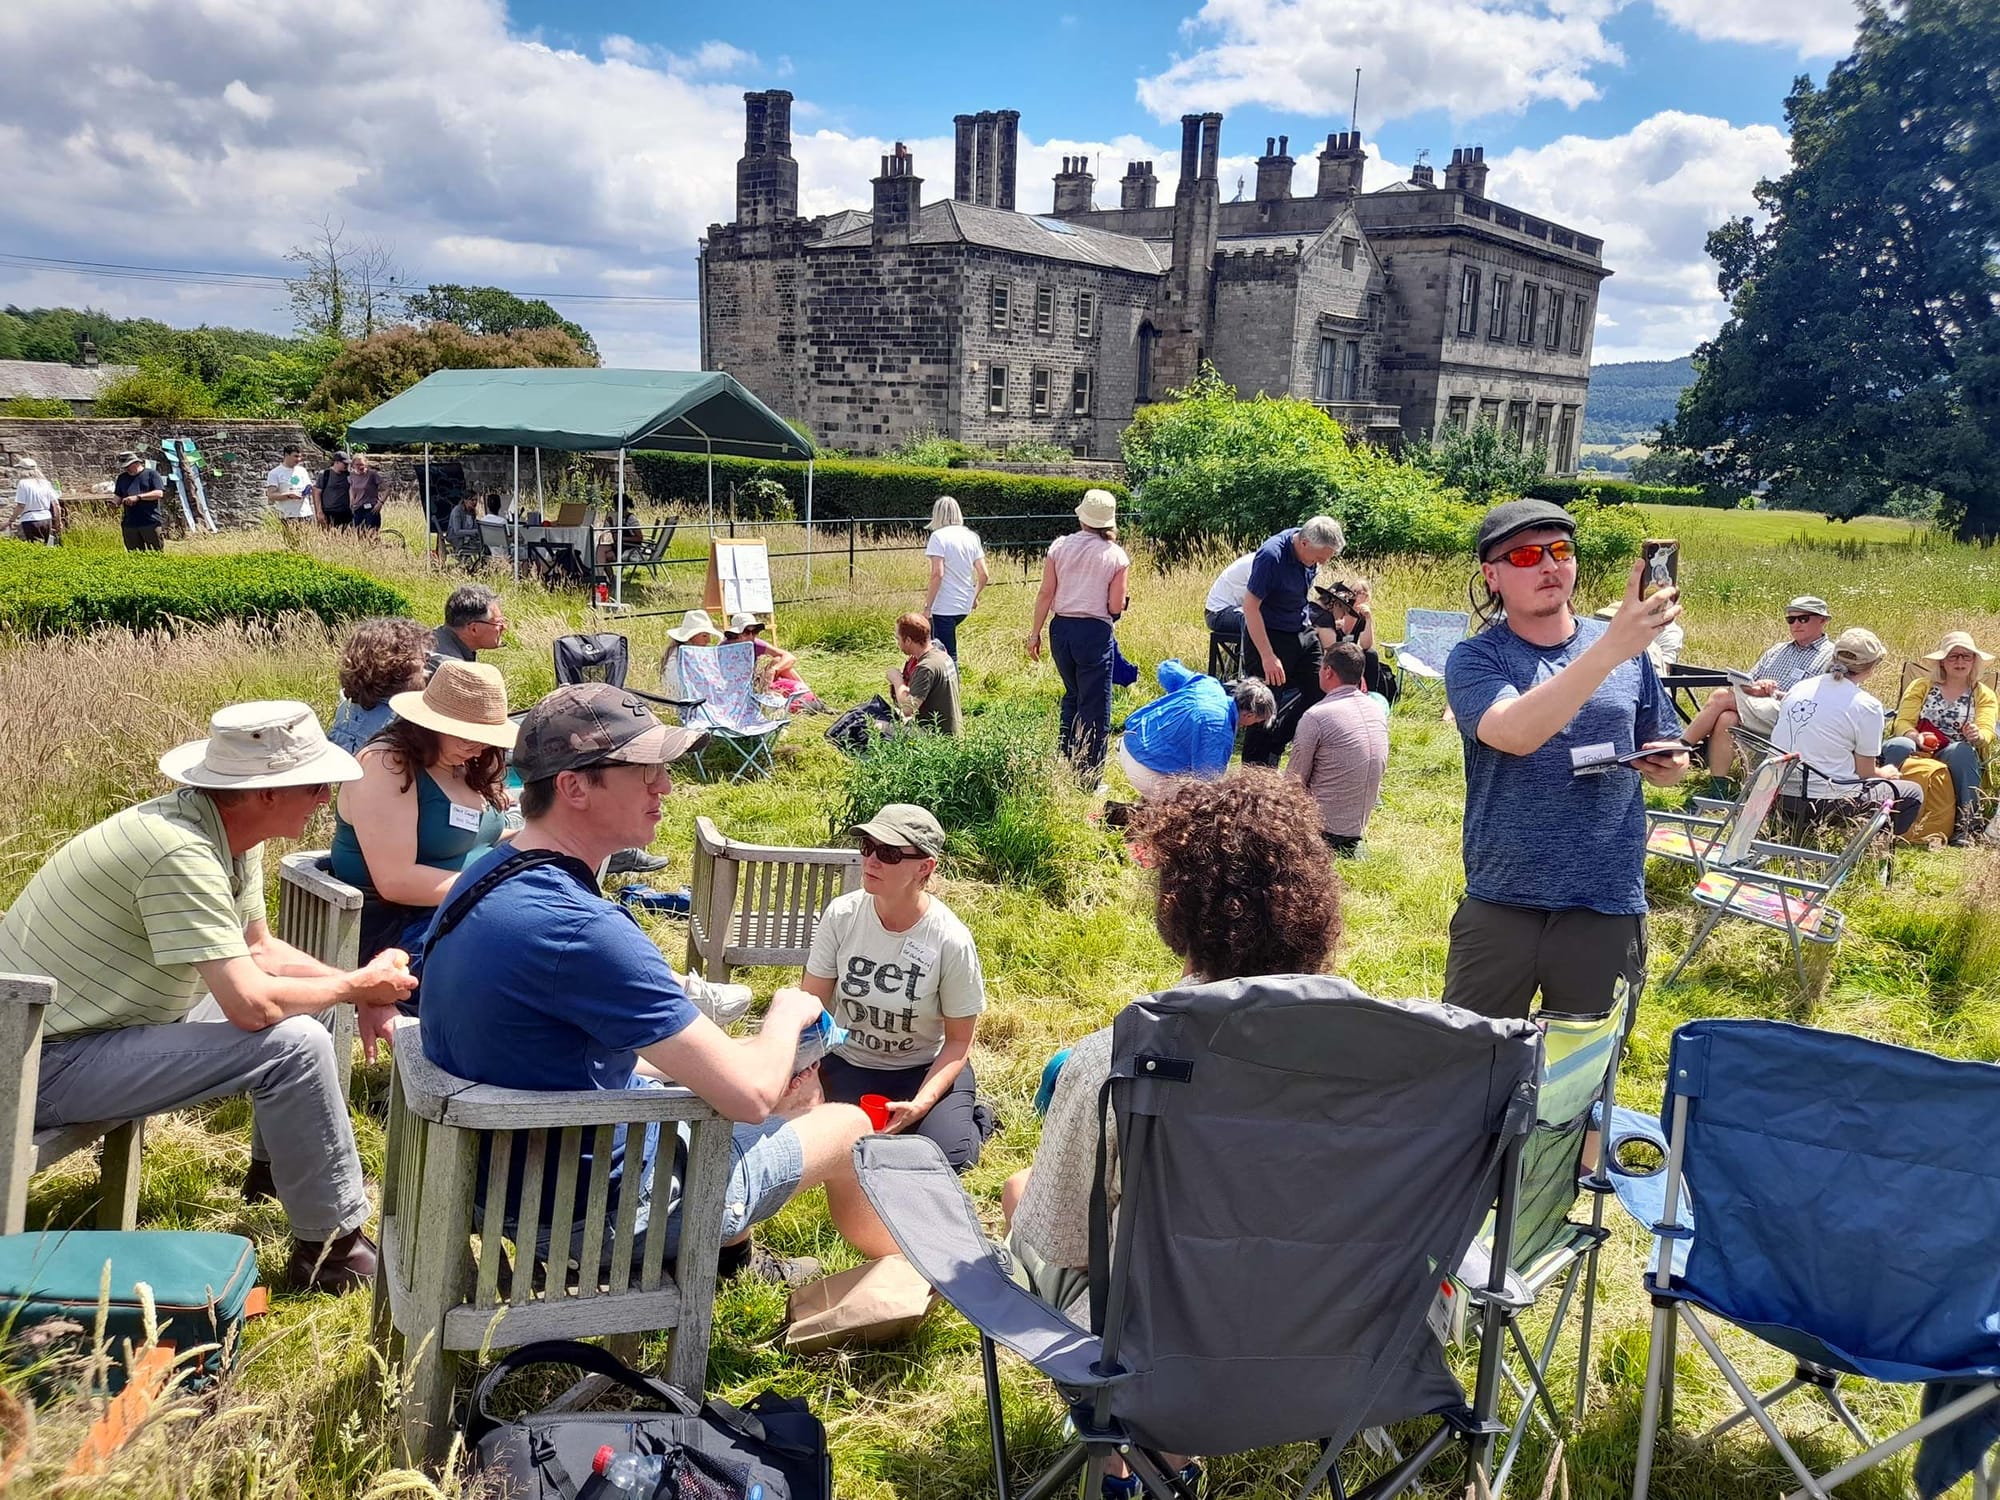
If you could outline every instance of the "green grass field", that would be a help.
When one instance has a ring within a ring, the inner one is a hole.
[[[269,632],[220,629],[181,636],[0,644],[0,761],[16,770],[0,784],[0,901],[10,901],[48,852],[80,827],[159,788],[157,753],[200,732],[214,706],[252,696],[297,696],[332,710],[334,641],[315,624]],[[1974,1058],[2000,1060],[2000,860],[1991,851],[1911,850],[1898,855],[1893,886],[1854,881],[1847,904],[1853,925],[1819,994],[1799,1001],[1781,937],[1753,930],[1719,932],[1682,985],[1648,991],[1619,1088],[1625,1102],[1656,1103],[1672,1028],[1697,1015],[1775,1015]],[[393,1406],[366,1341],[366,1297],[278,1297],[218,1401],[178,1403],[89,1492],[167,1498],[462,1494],[462,1477],[400,1471],[392,1448]],[[1153,930],[1146,878],[1076,800],[1060,810],[1077,821],[1083,872],[1066,903],[945,870],[939,891],[977,935],[992,993],[974,1061],[1006,1124],[967,1183],[996,1227],[998,1184],[1033,1155],[1032,1088],[1047,1055],[1178,972]],[[1683,540],[1689,661],[1745,664],[1780,634],[1783,601],[1801,591],[1826,595],[1841,625],[1868,624],[1888,641],[1894,661],[1926,651],[1948,627],[2000,639],[2000,552],[1956,546],[1892,521],[1836,526],[1810,514],[1649,510],[1652,533]],[[854,1500],[941,1500],[990,1492],[975,1340],[945,1308],[905,1345],[876,1352],[791,1358],[782,1351],[783,1296],[740,1284],[722,1292],[709,1388],[737,1399],[768,1386],[810,1398],[833,1432],[839,1493]],[[1341,972],[1377,995],[1434,996],[1441,985],[1447,920],[1459,893],[1460,748],[1434,697],[1418,696],[1394,715],[1390,772],[1364,860],[1346,868]],[[826,701],[843,706],[872,694],[893,654],[889,622],[922,599],[918,554],[862,554],[851,590],[844,550],[815,562],[816,603],[779,610],[776,632]],[[248,1107],[232,1102],[158,1122],[148,1138],[142,1222],[241,1231],[257,1240],[267,1278],[283,1268],[283,1217],[233,1196],[247,1153]],[[1603,1500],[1629,1491],[1646,1342],[1640,1235],[1620,1221],[1606,1257],[1588,1419],[1568,1444],[1572,1494]],[[787,732],[774,781],[737,788],[678,786],[655,847],[674,858],[680,884],[696,814],[749,841],[823,843],[848,764],[817,737],[823,720]],[[1039,714],[1053,730],[1056,674],[1020,654],[1031,592],[1011,562],[961,635],[971,734],[984,713]],[[1217,557],[1162,576],[1139,567],[1120,644],[1144,668],[1170,654],[1199,664],[1207,647],[1198,607]],[[1791,1482],[1762,1440],[1739,1432],[1709,1451],[1680,1445],[1663,1453],[1653,1492],[1667,1500],[1777,1495]],[[493,655],[519,705],[551,686],[550,641],[585,622],[579,601],[508,581],[509,645]],[[1461,607],[1470,565],[1393,560],[1370,566],[1384,639],[1396,639],[1405,607]],[[455,582],[403,549],[313,541],[328,559],[364,567],[403,589],[430,620]],[[1307,1448],[1213,1461],[1209,1495],[1276,1500],[1317,1455]],[[1055,1403],[1009,1361],[1010,1433],[1022,1469],[1051,1457],[1060,1440]],[[1654,872],[1653,973],[1662,975],[1691,936],[1686,873]],[[87,1414],[74,1403],[42,1411],[36,1458],[15,1493],[49,1493]],[[44,1224],[74,1223],[89,1197],[90,1169],[80,1161],[37,1181],[30,1216]],[[811,1198],[770,1226],[772,1245],[851,1263]],[[1695,1357],[1682,1358],[1682,1429],[1724,1412],[1728,1391]],[[380,1171],[383,1067],[358,1072],[361,1146],[372,1177]],[[1802,1404],[1790,1428],[1822,1467],[1846,1454],[1837,1431]],[[699,588],[699,570],[675,569],[641,602],[678,612]],[[1869,1388],[1856,1407],[1882,1426],[1914,1407],[1914,1394]],[[635,660],[656,656],[671,617],[632,618]],[[1893,1468],[1840,1493],[1877,1500],[1904,1493],[1906,1470]],[[1537,1493],[1547,1452],[1529,1452],[1514,1492]],[[197,542],[202,550],[280,545],[274,533]],[[680,957],[681,928],[665,919],[651,925],[670,958]],[[780,596],[804,590],[802,563],[778,565]],[[1789,1374],[1789,1364],[1752,1353],[1752,1380]],[[793,974],[752,972],[762,992]],[[117,546],[100,530],[78,544]],[[1121,692],[1119,717],[1141,699]]]

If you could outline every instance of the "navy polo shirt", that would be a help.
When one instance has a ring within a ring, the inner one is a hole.
[[[1267,539],[1256,551],[1246,589],[1260,600],[1260,611],[1268,634],[1290,633],[1295,635],[1306,628],[1306,605],[1316,567],[1299,560],[1294,543],[1300,528],[1289,528]]]

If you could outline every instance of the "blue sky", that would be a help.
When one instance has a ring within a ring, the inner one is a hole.
[[[789,87],[805,213],[866,204],[878,157],[897,139],[911,142],[929,199],[949,194],[951,115],[1002,106],[1021,111],[1020,205],[1044,210],[1058,158],[1080,152],[1101,159],[1100,200],[1130,156],[1151,156],[1170,194],[1183,110],[1222,110],[1225,193],[1271,135],[1291,135],[1299,191],[1311,191],[1317,142],[1347,124],[1354,67],[1363,67],[1360,125],[1370,148],[1369,190],[1404,176],[1420,150],[1441,163],[1457,143],[1486,146],[1492,197],[1602,236],[1613,275],[1599,308],[1599,359],[1676,356],[1713,330],[1722,312],[1701,240],[1723,218],[1750,211],[1752,184],[1785,168],[1782,100],[1797,72],[1820,75],[1853,41],[1851,0],[1260,0],[1110,0],[982,6],[518,0],[10,0],[0,18],[0,253],[270,275],[322,219],[386,246],[417,282],[460,279],[604,300],[557,304],[595,331],[610,363],[686,366],[695,360],[694,254],[705,225],[730,217],[743,89]],[[154,281],[0,262],[0,303],[89,302],[116,312],[284,329],[281,294],[266,285]]]

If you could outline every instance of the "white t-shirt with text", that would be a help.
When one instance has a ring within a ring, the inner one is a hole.
[[[1805,679],[1786,692],[1771,740],[1778,750],[1796,752],[1817,774],[1806,778],[1806,795],[1815,799],[1842,799],[1857,796],[1855,757],[1879,757],[1883,742],[1884,714],[1880,701],[1849,680],[1824,674]],[[1789,777],[1786,792],[1798,791]]]
[[[265,485],[267,498],[273,490],[286,492],[283,496],[274,501],[280,519],[295,520],[311,518],[312,510],[305,493],[310,484],[309,475],[303,466],[287,466],[279,463],[266,474]]]
[[[931,607],[933,615],[964,616],[972,611],[976,596],[975,564],[984,556],[983,546],[977,534],[964,525],[950,525],[931,533],[925,549],[927,557],[941,558],[943,562],[943,574],[936,597]]]
[[[849,1064],[887,1070],[929,1065],[944,1046],[944,1020],[978,1016],[985,1007],[983,973],[972,936],[961,920],[934,896],[917,924],[894,934],[882,927],[871,894],[856,890],[836,898],[820,916],[806,965],[806,973],[835,981],[828,1009],[849,1036],[837,1051]]]

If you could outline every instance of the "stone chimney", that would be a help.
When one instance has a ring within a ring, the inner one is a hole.
[[[1121,209],[1152,208],[1156,206],[1158,183],[1151,161],[1128,162],[1127,172],[1120,182],[1120,205]]]
[[[1321,198],[1350,198],[1360,194],[1367,155],[1357,132],[1333,132],[1327,136],[1326,147],[1317,157],[1320,164],[1317,196]]]
[[[1091,211],[1094,207],[1094,178],[1088,169],[1088,158],[1084,156],[1065,156],[1062,169],[1054,178],[1054,195],[1052,213],[1057,216]]]
[[[881,175],[873,180],[872,241],[877,245],[906,243],[916,223],[920,202],[922,179],[914,175],[913,158],[904,143],[897,141],[892,153],[881,158]]]
[[[80,339],[78,363],[84,367],[97,367],[100,363],[100,356],[97,344],[86,334]]]
[[[1288,137],[1280,136],[1274,139],[1267,138],[1266,153],[1256,161],[1256,202],[1263,203],[1286,200],[1291,196],[1291,185],[1294,160],[1288,150]]]
[[[1201,179],[1211,181],[1217,178],[1220,132],[1223,115],[1211,112],[1200,116],[1201,128],[1200,163],[1199,175]]]
[[[736,219],[741,226],[767,224],[798,217],[797,165],[790,152],[790,108],[794,96],[784,89],[745,93],[746,128],[744,154],[737,164]]]
[[[1444,187],[1461,191],[1469,196],[1482,198],[1486,196],[1487,169],[1482,146],[1454,147],[1450,164],[1446,170]]]
[[[1004,110],[955,115],[954,200],[1011,210],[1015,207],[1019,111]]]
[[[1428,162],[1420,161],[1413,166],[1409,180],[1411,186],[1422,189],[1432,189],[1436,186],[1434,169]]]
[[[1166,390],[1185,386],[1193,380],[1208,344],[1210,294],[1219,227],[1220,193],[1217,176],[1221,114],[1184,115],[1181,172],[1176,191],[1171,264],[1153,309],[1157,338],[1148,388],[1138,391],[1139,401],[1153,400]]]

